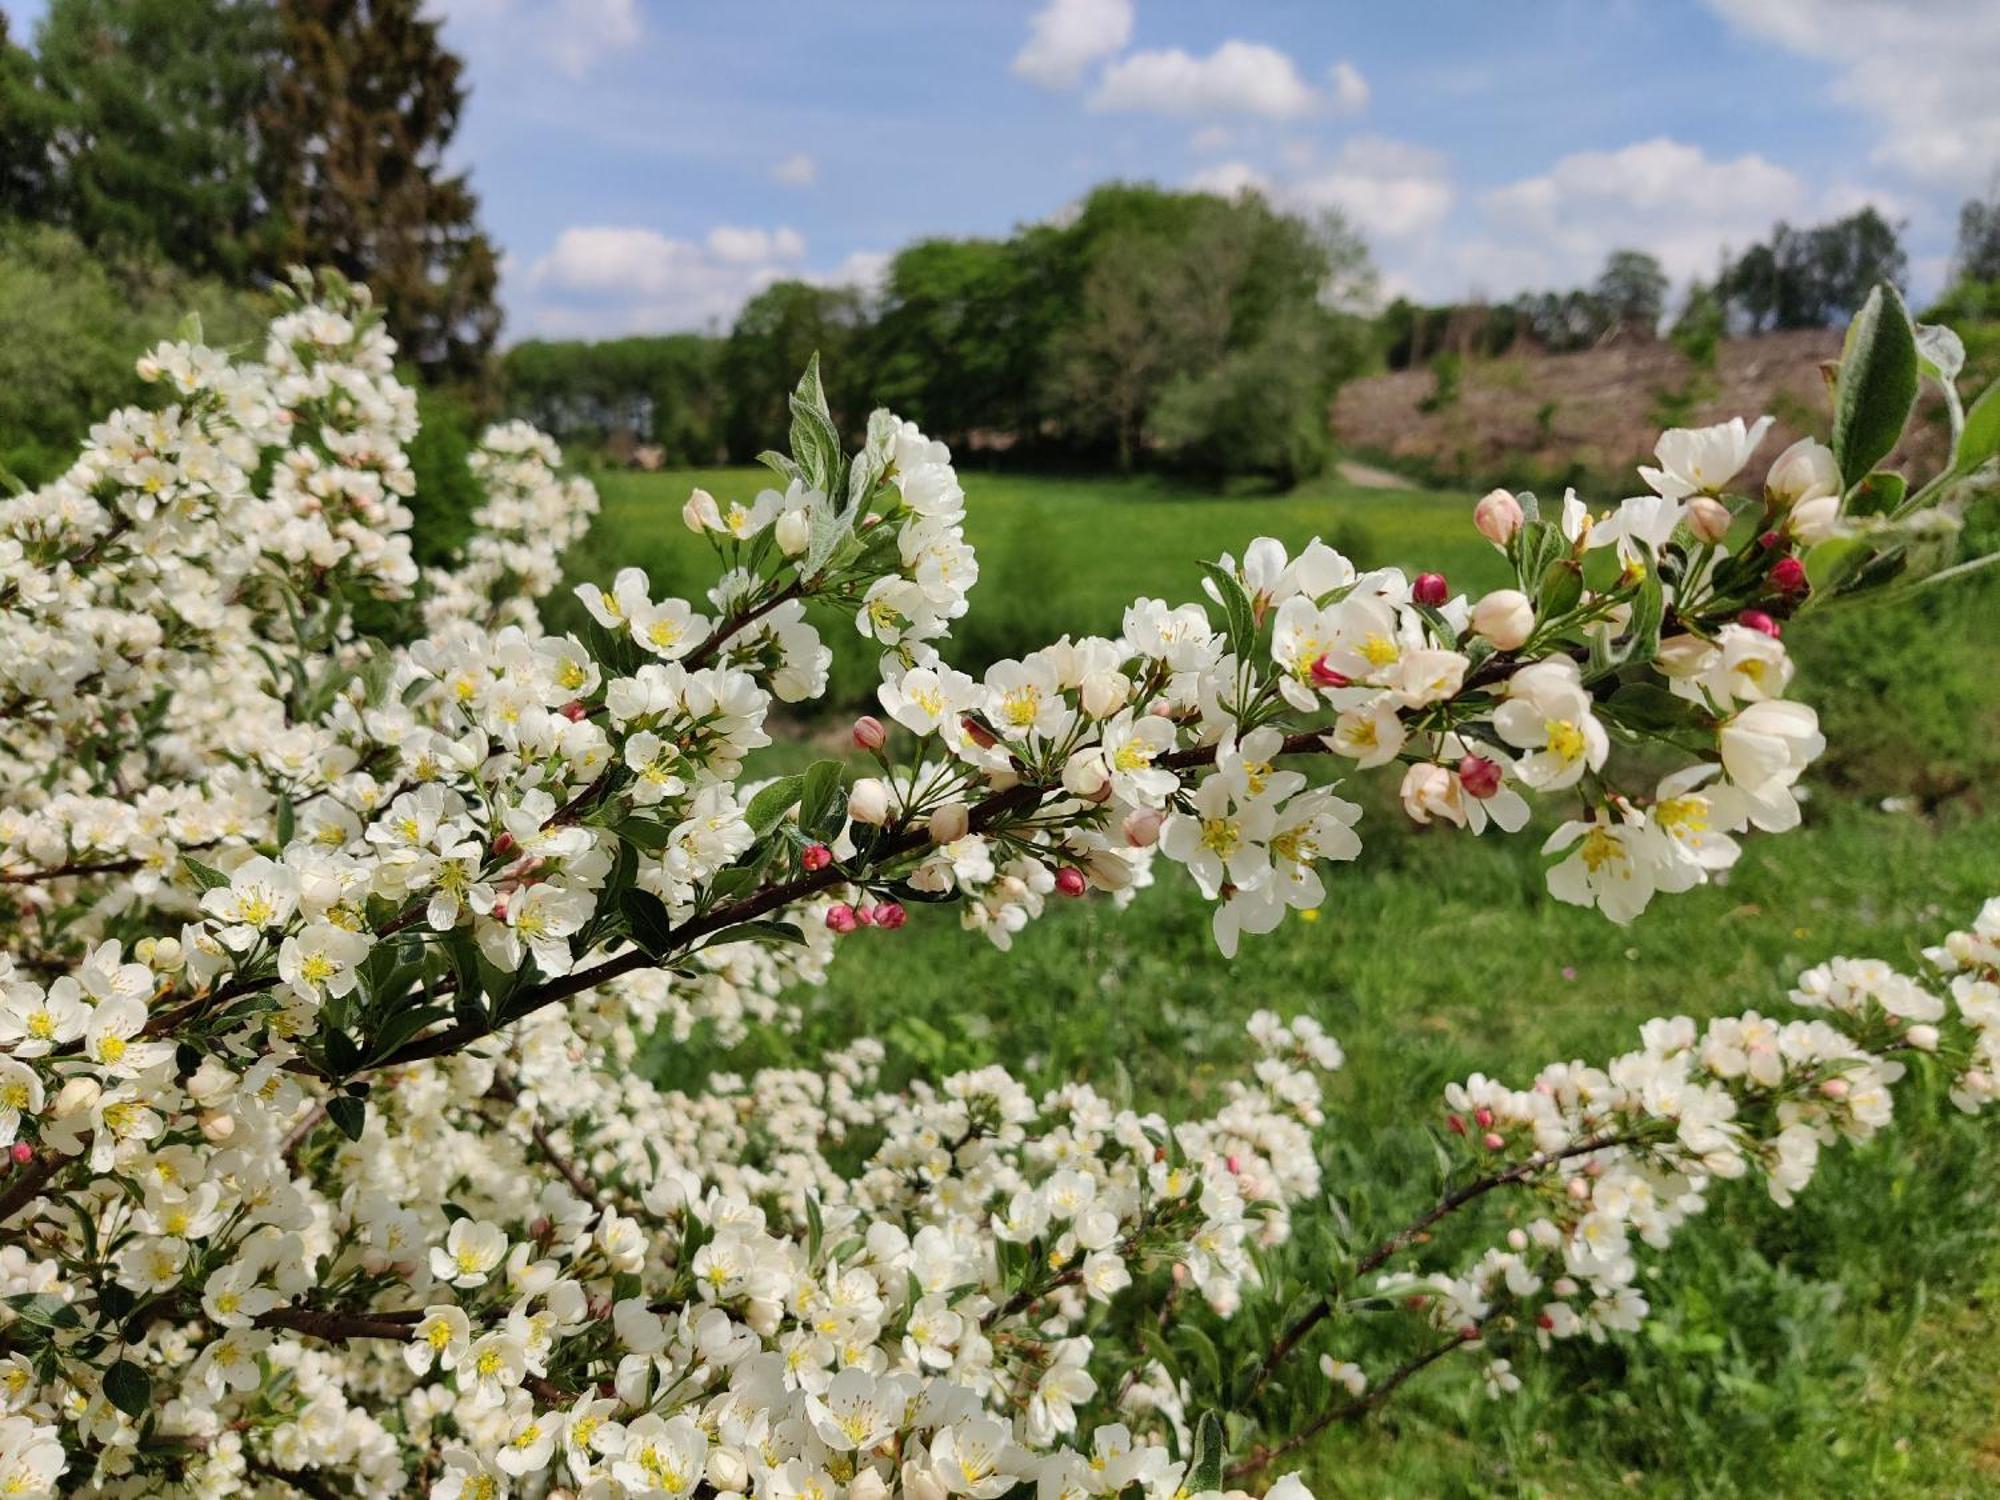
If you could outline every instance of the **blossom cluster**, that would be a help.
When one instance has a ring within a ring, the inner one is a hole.
[[[915,904],[948,903],[1003,947],[1053,898],[1131,897],[1163,855],[1202,888],[1223,950],[1325,900],[1332,865],[1358,857],[1360,811],[1322,772],[1396,767],[1411,819],[1513,834],[1540,802],[1575,812],[1549,839],[1551,891],[1619,919],[1729,867],[1742,831],[1792,827],[1819,733],[1789,688],[1781,623],[1805,603],[1908,573],[1910,527],[1933,533],[1962,501],[1951,474],[1911,496],[1909,515],[1846,516],[1854,454],[1805,443],[1783,456],[1756,501],[1728,494],[1763,427],[1667,433],[1644,494],[1604,516],[1495,491],[1473,516],[1519,585],[1464,599],[1439,574],[1360,569],[1318,541],[1293,553],[1268,537],[1208,567],[1206,603],[1134,602],[1115,636],[1066,640],[972,676],[943,654],[977,574],[949,452],[885,411],[845,453],[813,368],[793,398],[792,451],[749,503],[691,496],[683,520],[715,548],[721,575],[701,602],[662,598],[638,569],[581,588],[581,628],[554,634],[534,611],[595,504],[546,439],[516,424],[487,433],[470,467],[487,498],[459,565],[424,576],[409,561],[411,399],[366,296],[304,283],[254,363],[182,339],[144,361],[167,404],[112,416],[56,484],[0,504],[0,931],[0,1226],[0,1489],[228,1495],[275,1482],[486,1500],[515,1493],[836,1495],[1207,1494],[1224,1483],[1223,1430],[1123,1321],[1144,1297],[1229,1313],[1264,1286],[1261,1260],[1319,1184],[1320,1074],[1342,1054],[1310,1017],[1258,1016],[1258,1064],[1203,1117],[1168,1121],[1074,1083],[1038,1098],[998,1068],[886,1090],[879,1046],[859,1041],[822,1064],[663,1094],[633,1067],[639,1037],[772,1022],[860,928],[894,933]],[[1603,1075],[1577,1067],[1522,1095],[1466,1086],[1481,1140],[1537,1142],[1504,1186],[1576,1160],[1534,1253],[1566,1261],[1570,1292],[1523,1259],[1421,1293],[1482,1328],[1497,1285],[1597,1332],[1631,1324],[1622,1227],[1665,1234],[1714,1178],[1756,1164],[1791,1192],[1826,1139],[1859,1132],[1927,1019],[1888,981],[1846,971],[1801,984],[1850,1027],[1663,1024]],[[757,773],[774,706],[824,694],[832,652],[820,629],[844,616],[881,657],[880,709],[852,730],[876,775],[828,759],[790,776]],[[1947,945],[1967,1053],[1956,1097],[1975,1106],[1993,1093],[1991,922]],[[1613,742],[1671,752],[1681,767],[1641,790]],[[401,611],[405,645],[361,630],[363,609]]]

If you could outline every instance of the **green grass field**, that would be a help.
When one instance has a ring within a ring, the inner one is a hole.
[[[882,1037],[903,1076],[1001,1059],[1036,1086],[1080,1076],[1172,1115],[1197,1107],[1244,1061],[1241,1021],[1257,1007],[1315,1014],[1347,1047],[1324,1134],[1328,1184],[1363,1224],[1394,1225],[1430,1202],[1440,1086],[1475,1069],[1519,1079],[1550,1059],[1622,1051],[1647,1016],[1778,1007],[1797,968],[1843,951],[1905,960],[2000,889],[2000,817],[1990,816],[2000,725],[1991,588],[1796,626],[1802,690],[1820,706],[1833,743],[1801,832],[1753,840],[1729,883],[1662,900],[1628,930],[1547,899],[1530,837],[1498,843],[1411,829],[1379,792],[1365,793],[1367,853],[1336,876],[1318,921],[1294,921],[1225,963],[1208,942],[1205,904],[1173,873],[1122,913],[1096,901],[1067,906],[998,955],[942,911],[919,910],[904,932],[856,937],[796,1035],[760,1035],[725,1053],[701,1041],[650,1058],[662,1080],[691,1085],[712,1068],[798,1062],[859,1033]],[[1899,1125],[1863,1151],[1836,1151],[1796,1210],[1779,1212],[1753,1187],[1722,1187],[1707,1218],[1655,1261],[1647,1289],[1657,1311],[1642,1336],[1615,1346],[1563,1349],[1531,1365],[1520,1397],[1489,1404],[1470,1361],[1431,1372],[1368,1430],[1331,1433],[1311,1454],[1312,1483],[1321,1496],[2000,1496],[2000,1329],[1989,1300],[2000,1292],[2000,1135],[1951,1111],[1934,1080],[1920,1078],[1901,1096]],[[1473,590],[1498,581],[1497,559],[1468,526],[1468,498],[1318,486],[1284,498],[1211,498],[1132,483],[969,476],[969,528],[983,567],[957,660],[973,666],[1069,631],[1116,631],[1119,606],[1139,592],[1191,597],[1195,562],[1269,532],[1294,543],[1320,533],[1362,562],[1434,566]],[[659,592],[694,588],[709,560],[677,515],[690,483],[741,495],[759,486],[752,471],[605,478],[605,515],[570,563],[575,578],[600,578],[627,561],[646,566]],[[1202,1322],[1227,1370],[1260,1345],[1254,1325]],[[864,643],[829,632],[849,661],[835,688],[853,700],[873,678]],[[1325,1208],[1304,1213],[1294,1255],[1309,1261]]]

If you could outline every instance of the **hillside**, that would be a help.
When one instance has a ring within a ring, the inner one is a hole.
[[[1577,353],[1526,355],[1464,362],[1454,393],[1432,368],[1396,372],[1354,380],[1341,389],[1331,413],[1335,438],[1349,452],[1388,463],[1402,472],[1463,483],[1503,482],[1546,490],[1569,484],[1603,499],[1630,486],[1633,466],[1648,459],[1660,428],[1769,414],[1777,419],[1776,435],[1761,446],[1755,463],[1766,466],[1791,440],[1808,433],[1826,436],[1827,402],[1818,365],[1839,355],[1839,331],[1808,329],[1720,343],[1712,370],[1701,371],[1669,344],[1629,342]],[[1937,427],[1919,427],[1920,441]]]

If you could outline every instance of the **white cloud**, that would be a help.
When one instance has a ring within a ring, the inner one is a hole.
[[[527,268],[523,281],[526,295],[521,304],[526,332],[595,337],[643,331],[661,331],[727,324],[747,299],[775,281],[797,276],[816,280],[802,269],[807,244],[795,230],[720,226],[698,242],[671,237],[649,228],[629,226],[573,226],[562,231],[549,251]]]
[[[1029,39],[1012,63],[1013,72],[1046,89],[1059,90],[1075,88],[1089,65],[1122,49],[1130,41],[1134,16],[1133,0],[1050,0],[1032,19]]]
[[[1662,137],[1610,151],[1579,152],[1562,157],[1547,172],[1503,185],[1482,196],[1485,235],[1467,247],[1461,259],[1468,273],[1496,277],[1501,285],[1574,285],[1595,275],[1610,250],[1630,246],[1651,251],[1675,281],[1712,274],[1724,246],[1740,249],[1767,234],[1775,220],[1810,215],[1826,207],[1795,173],[1754,153],[1719,161],[1693,145]]]
[[[893,256],[892,252],[864,250],[852,252],[827,272],[807,273],[802,279],[824,287],[854,287],[870,297],[882,290]]]
[[[1709,5],[1745,32],[1837,67],[1833,98],[1874,118],[1883,131],[1873,159],[1921,182],[1958,191],[1985,191],[2000,156],[2000,19],[1989,0],[1710,0]]]
[[[707,250],[716,260],[728,265],[755,265],[770,262],[793,262],[805,256],[804,238],[791,228],[770,229],[718,226],[710,231],[706,239]]]
[[[1179,49],[1135,53],[1109,66],[1089,104],[1101,112],[1144,112],[1178,116],[1252,115],[1275,119],[1295,118],[1311,113],[1319,101],[1287,55],[1269,46],[1232,39],[1200,59]]]
[[[795,187],[806,187],[816,183],[818,175],[818,166],[814,158],[808,154],[800,152],[789,156],[775,165],[770,172],[772,180],[782,186]]]
[[[1439,153],[1412,144],[1366,135],[1348,141],[1330,162],[1303,165],[1297,174],[1277,180],[1241,160],[1219,163],[1194,174],[1189,187],[1230,197],[1249,188],[1262,193],[1279,206],[1307,214],[1337,208],[1372,243],[1417,240],[1441,227],[1457,199],[1447,160]]]
[[[1190,139],[1190,148],[1197,153],[1212,154],[1229,149],[1236,142],[1236,133],[1226,126],[1206,126],[1194,132]]]
[[[1277,186],[1266,174],[1242,161],[1226,161],[1203,168],[1189,178],[1186,185],[1190,190],[1227,198],[1233,198],[1247,191],[1254,191],[1268,197],[1276,197]]]
[[[569,78],[581,78],[602,58],[630,49],[640,40],[642,29],[637,0],[433,0],[434,6],[454,31],[454,39],[478,47],[486,43],[511,55],[544,57]]]
[[[1365,111],[1370,100],[1370,88],[1362,74],[1349,61],[1341,60],[1329,70],[1334,104],[1341,114],[1357,115]]]

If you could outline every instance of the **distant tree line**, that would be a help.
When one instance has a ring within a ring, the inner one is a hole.
[[[1504,303],[1474,302],[1427,307],[1399,298],[1384,311],[1382,333],[1384,358],[1391,369],[1423,365],[1439,354],[1491,357],[1524,350],[1560,353],[1598,346],[1614,339],[1648,341],[1664,336],[1671,284],[1659,261],[1647,252],[1614,250],[1597,280],[1589,287],[1526,293]],[[1724,260],[1713,280],[1693,282],[1679,300],[1677,322],[1691,318],[1698,324],[1719,319],[1719,332],[1750,335],[1774,330],[1837,326],[1846,322],[1879,280],[1906,285],[1908,262],[1896,228],[1869,206],[1847,217],[1805,229],[1777,223],[1768,239]]]
[[[1327,406],[1335,386],[1373,359],[1373,329],[1359,308],[1373,279],[1365,247],[1336,215],[1312,221],[1279,212],[1255,194],[1231,199],[1123,184],[1098,188],[1063,222],[1031,224],[1002,239],[924,239],[896,255],[877,294],[791,281],[771,285],[746,305],[726,335],[614,339],[597,343],[526,341],[502,359],[508,403],[567,440],[595,441],[615,432],[659,446],[670,464],[750,459],[785,425],[784,396],[809,354],[819,351],[844,425],[856,429],[872,405],[885,404],[961,449],[1042,463],[1168,468],[1211,477],[1250,473],[1286,483],[1319,470],[1328,454]]]

